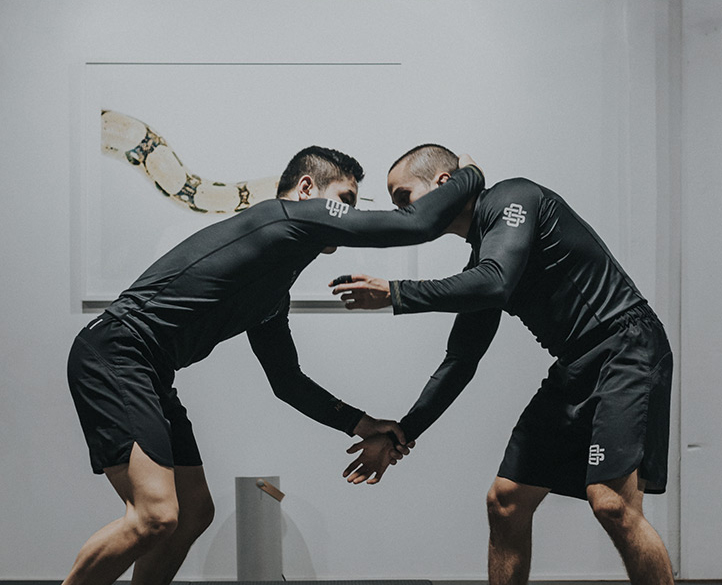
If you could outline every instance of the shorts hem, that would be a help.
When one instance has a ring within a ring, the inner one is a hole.
[[[153,462],[162,467],[173,468],[177,465],[173,462],[169,462],[142,445],[138,440],[132,439],[129,443],[124,445],[123,449],[118,451],[118,456],[111,461],[105,461],[101,463],[97,463],[91,462],[93,473],[99,475],[105,474],[105,469],[120,465],[129,464],[132,451],[133,445],[137,444],[144,454],[148,456]]]

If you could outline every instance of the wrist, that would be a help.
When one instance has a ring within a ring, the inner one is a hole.
[[[364,413],[354,429],[354,434],[364,439],[370,436],[375,433],[375,424],[377,421],[368,415]]]

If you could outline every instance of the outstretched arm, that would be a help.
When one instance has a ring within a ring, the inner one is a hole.
[[[468,166],[454,172],[448,181],[406,208],[387,211],[359,211],[346,204],[326,199],[313,199],[301,202],[284,201],[284,209],[299,235],[317,242],[321,246],[380,247],[404,246],[423,243],[441,235],[471,199],[481,193],[485,185],[483,174],[476,166]]]
[[[400,444],[407,443],[397,422],[374,419],[358,409],[345,403],[327,391],[303,373],[298,362],[298,355],[291,334],[288,322],[288,307],[265,322],[248,330],[248,337],[254,352],[261,364],[276,396],[315,421],[346,433],[351,436],[356,435],[365,438],[380,433],[392,433]]]
[[[504,308],[523,274],[536,236],[537,222],[541,199],[541,191],[537,185],[525,180],[513,180],[495,186],[487,192],[477,211],[481,240],[477,260],[461,273],[442,279],[420,280],[394,280],[390,281],[359,274],[340,277],[331,283],[334,294],[340,294],[348,309],[376,309],[392,305],[394,314],[426,312],[464,312]],[[507,212],[515,206],[524,212],[523,221],[510,221]]]
[[[458,315],[448,341],[446,357],[424,388],[419,398],[400,423],[408,441],[407,450],[402,454],[408,454],[408,448],[415,446],[415,439],[437,420],[459,395],[471,379],[476,371],[479,361],[487,350],[497,330],[500,319],[500,312],[496,309]],[[385,436],[375,436],[353,445],[347,452],[352,453],[361,452],[357,458],[347,467],[343,474],[349,483],[359,484],[363,482],[371,484],[378,483],[389,465],[395,464],[394,455],[389,449],[393,446],[393,440]]]
[[[495,309],[472,312],[457,315],[448,341],[445,359],[430,378],[416,402],[400,423],[408,441],[412,441],[416,439],[439,418],[460,394],[474,375],[480,360],[486,352],[498,329],[501,312]]]
[[[516,179],[502,182],[490,189],[477,210],[480,245],[476,262],[461,273],[443,279],[419,281],[405,280],[390,281],[389,286],[394,314],[426,312],[432,311],[451,312],[475,311],[492,308],[505,308],[524,272],[537,235],[538,221],[542,199],[542,192],[538,185],[523,179]]]

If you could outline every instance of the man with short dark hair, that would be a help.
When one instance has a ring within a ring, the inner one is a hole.
[[[512,179],[498,183],[469,201],[447,230],[467,239],[473,250],[464,272],[441,280],[390,281],[356,274],[334,288],[350,309],[392,306],[394,314],[439,311],[458,313],[448,341],[446,357],[425,387],[420,397],[400,423],[407,440],[414,440],[444,412],[470,381],[497,330],[502,310],[520,318],[545,349],[558,359],[514,428],[498,473],[487,498],[490,531],[489,552],[489,584],[527,584],[530,569],[532,515],[549,491],[588,500],[594,513],[619,550],[632,584],[673,584],[671,563],[663,542],[642,514],[643,493],[662,493],[666,486],[672,354],[663,328],[647,302],[596,233],[555,192],[525,179]],[[454,153],[439,145],[421,145],[396,161],[388,173],[388,189],[395,204],[401,207],[419,202],[428,191],[446,182],[456,167]],[[349,452],[363,451],[343,474],[357,484],[374,474],[379,446],[360,442]]]
[[[219,343],[245,331],[276,395],[304,414],[333,428],[374,441],[392,431],[403,446],[404,438],[396,422],[376,420],[337,399],[302,373],[288,323],[290,288],[300,272],[322,251],[332,251],[336,246],[379,247],[415,244],[438,237],[473,193],[480,193],[485,181],[477,168],[462,169],[445,185],[416,206],[394,211],[356,211],[354,207],[363,170],[353,158],[333,150],[312,146],[295,155],[281,178],[277,199],[266,201],[193,234],[155,262],[97,318],[80,331],[69,354],[68,368],[69,385],[89,448],[93,472],[106,475],[127,506],[125,515],[96,532],[84,545],[64,585],[113,583],[134,561],[133,585],[170,584],[192,543],[210,525],[214,510],[191,424],[173,386],[174,372],[206,358]],[[383,469],[409,451],[400,447],[383,452]]]

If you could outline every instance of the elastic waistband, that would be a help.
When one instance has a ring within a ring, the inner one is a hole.
[[[654,321],[659,323],[658,317],[648,304],[644,303],[631,307],[605,323],[602,323],[582,336],[574,342],[572,347],[558,356],[560,363],[568,364],[575,361],[615,333],[628,327],[640,321]]]
[[[623,328],[635,323],[640,320],[649,319],[658,320],[658,317],[647,303],[643,303],[627,310],[611,321],[610,328],[612,330]]]

